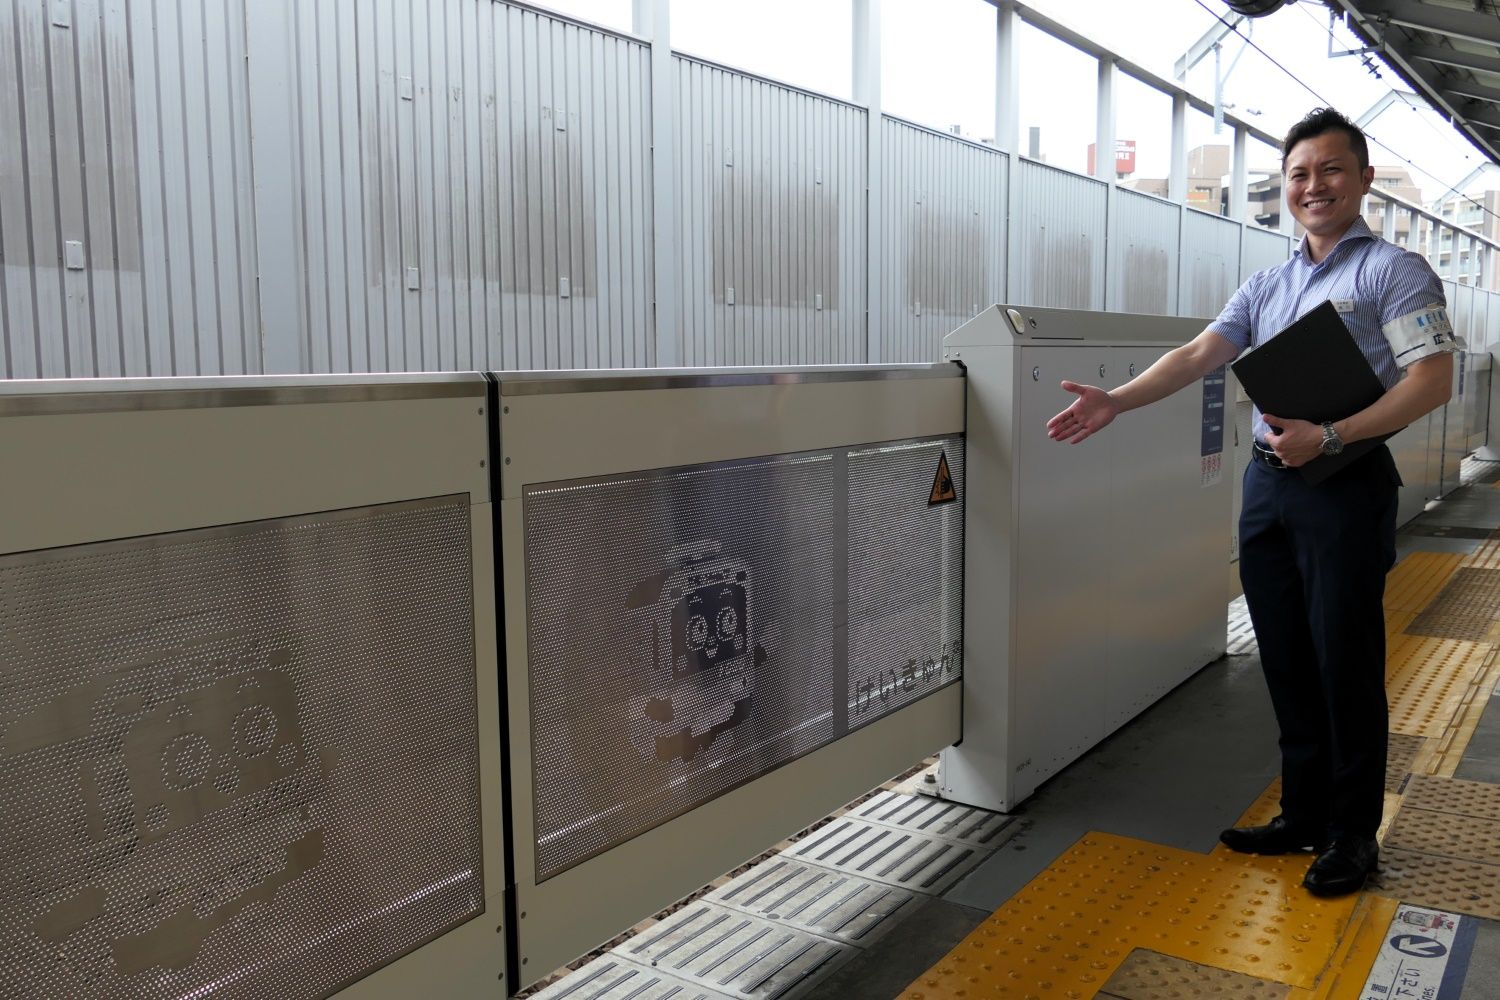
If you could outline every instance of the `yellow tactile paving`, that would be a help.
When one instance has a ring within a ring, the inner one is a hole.
[[[923,975],[902,995],[906,1000],[998,996],[1081,999],[1094,996],[1134,948],[1145,948],[1206,965],[1307,989],[1316,987],[1353,915],[1359,897],[1320,901],[1299,887],[1311,858],[1307,855],[1272,857],[1203,855],[1103,833],[1086,835],[974,931],[942,961]]]
[[[1398,907],[1396,900],[1364,893],[1357,905],[1355,913],[1335,955],[1316,988],[1311,991],[1293,990],[1290,996],[1293,1000],[1361,1000],[1366,979],[1387,937],[1389,928]]]
[[[1383,822],[1383,871],[1367,892],[1340,900],[1318,900],[1299,887],[1311,854],[1265,857],[1238,855],[1219,844],[1205,856],[1102,833],[1088,834],[903,993],[903,1000],[953,1000],[992,997],[1136,1000],[1136,980],[1124,974],[1102,989],[1134,952],[1147,968],[1177,970],[1157,978],[1167,996],[1198,997],[1246,987],[1245,975],[1264,984],[1264,995],[1299,1000],[1357,1000],[1395,914],[1397,897],[1419,902],[1417,889],[1431,883],[1429,904],[1464,912],[1500,915],[1488,878],[1500,868],[1463,857],[1434,857],[1411,851],[1438,816],[1403,808],[1404,795],[1420,801],[1445,774],[1451,776],[1500,677],[1500,621],[1483,642],[1408,635],[1405,630],[1443,589],[1460,566],[1500,569],[1500,538],[1469,555],[1417,552],[1406,557],[1389,575],[1384,600],[1388,651],[1386,676],[1393,740]],[[1280,779],[1274,780],[1235,824],[1262,825],[1279,813]],[[1482,849],[1466,843],[1454,853],[1473,857]],[[1156,1000],[1148,989],[1141,1000]]]
[[[1408,611],[1397,611],[1386,607],[1385,612],[1386,635],[1388,642],[1393,638],[1405,632],[1407,627],[1416,618],[1416,612]]]
[[[1486,659],[1482,669],[1464,696],[1462,706],[1441,739],[1433,743],[1425,767],[1414,766],[1413,770],[1428,774],[1453,776],[1500,677],[1500,664],[1493,649]]]
[[[1387,656],[1387,692],[1390,709],[1390,731],[1414,736],[1441,737],[1461,705],[1465,694],[1482,667],[1491,647],[1474,642],[1401,635],[1391,643]]]
[[[1413,552],[1402,558],[1387,576],[1384,600],[1385,607],[1390,610],[1420,612],[1442,588],[1464,557],[1455,553]]]

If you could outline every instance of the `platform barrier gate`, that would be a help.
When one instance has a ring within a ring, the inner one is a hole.
[[[500,375],[497,387],[506,679],[508,691],[519,979],[526,984],[658,910],[959,737],[962,651],[963,455],[964,381],[956,365],[547,377]]]
[[[0,384],[0,813],[0,996],[506,996],[960,737],[965,381],[956,365],[688,372],[176,379]]]
[[[485,379],[478,375],[0,383],[0,816],[0,997],[324,997],[349,986],[351,995],[497,995],[506,987],[506,936],[496,933],[506,898]]]

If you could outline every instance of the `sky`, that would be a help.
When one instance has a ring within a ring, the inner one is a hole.
[[[1356,48],[1359,43],[1315,0],[1298,0],[1269,16],[1246,21],[1220,45],[1225,108],[1276,137],[1314,106],[1330,105],[1357,119],[1403,83],[1376,61],[1379,79],[1354,56],[1329,58],[1329,50]],[[882,0],[882,107],[888,113],[981,141],[994,134],[995,10],[986,0]],[[843,99],[852,98],[851,0],[669,0],[674,49]],[[1025,24],[1020,38],[1022,151],[1032,126],[1040,129],[1040,151],[1049,163],[1086,170],[1087,147],[1095,138],[1097,64],[1093,58]],[[1026,5],[1169,81],[1176,61],[1228,11],[1220,0],[1024,0]],[[1397,102],[1367,124],[1373,163],[1407,168],[1428,201],[1441,197],[1485,160],[1436,113]],[[1137,142],[1137,177],[1166,177],[1170,150],[1170,98],[1132,79],[1120,77],[1116,87],[1116,137]],[[631,28],[631,0],[544,0],[540,5],[626,32]],[[1190,110],[1187,147],[1232,140],[1228,128],[1216,136],[1210,116]],[[1209,55],[1188,73],[1182,85],[1210,101],[1215,89],[1214,58]],[[1275,149],[1252,141],[1248,166],[1275,169],[1280,159]],[[1467,192],[1500,187],[1500,167],[1468,185]]]

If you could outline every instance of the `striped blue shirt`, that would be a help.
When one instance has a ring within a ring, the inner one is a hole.
[[[1423,257],[1376,237],[1360,216],[1321,262],[1309,261],[1305,236],[1289,261],[1255,273],[1239,288],[1209,327],[1241,350],[1264,343],[1299,318],[1328,299],[1334,301],[1352,335],[1387,390],[1400,381],[1403,372],[1382,326],[1445,300],[1442,283]],[[1258,408],[1254,411],[1254,435],[1263,441],[1267,431]]]

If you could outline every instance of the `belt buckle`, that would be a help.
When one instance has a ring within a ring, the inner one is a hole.
[[[1253,442],[1253,450],[1260,456],[1261,460],[1271,468],[1280,469],[1286,469],[1288,467],[1271,448],[1265,446],[1258,441]]]

